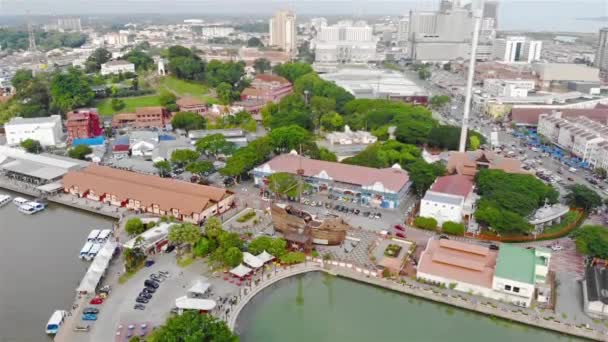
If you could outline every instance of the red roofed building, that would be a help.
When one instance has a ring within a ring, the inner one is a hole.
[[[103,134],[103,132],[100,121],[99,115],[96,110],[97,109],[78,109],[67,113],[67,119],[66,126],[68,138],[68,144],[75,139],[82,138],[90,138],[99,136]]]
[[[137,108],[135,114],[136,114],[135,125],[136,128],[162,128],[168,123],[170,115],[169,111],[162,107],[159,106],[155,107],[143,107]]]
[[[327,192],[337,199],[342,199],[354,201],[363,205],[368,205],[374,207],[397,208],[407,193],[411,184],[408,173],[397,166],[381,169],[311,159],[292,153],[277,156],[266,163],[259,166],[253,170],[255,185],[261,187],[267,187],[267,177],[275,173],[284,172],[294,175],[300,175],[304,177],[307,183],[321,192]]]
[[[473,177],[456,174],[437,178],[435,182],[427,192],[421,201],[420,216],[425,217],[431,217],[437,220],[438,224],[440,225],[447,221],[455,222],[459,223],[467,220],[473,212],[473,207],[475,200]]]
[[[241,94],[241,98],[243,101],[248,100],[261,100],[267,102],[277,102],[284,97],[288,95],[292,92],[292,85],[288,80],[280,76],[268,74],[258,74],[252,82],[250,87],[244,89]]]

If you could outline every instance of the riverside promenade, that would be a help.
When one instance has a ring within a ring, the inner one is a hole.
[[[127,209],[107,205],[94,201],[76,197],[63,193],[59,193],[51,195],[44,194],[32,185],[3,177],[0,177],[0,187],[12,191],[38,198],[44,198],[48,201],[97,214],[116,219],[119,219],[127,215]]]
[[[600,341],[608,341],[608,332],[571,324],[551,316],[544,316],[532,309],[527,308],[507,309],[498,305],[494,301],[481,297],[477,297],[451,290],[420,283],[414,280],[398,281],[379,277],[375,272],[359,268],[354,265],[329,261],[325,262],[320,259],[309,259],[306,263],[285,268],[275,273],[270,271],[258,284],[248,288],[240,289],[240,299],[234,309],[226,320],[230,329],[235,330],[237,318],[240,312],[254,296],[269,286],[281,280],[300,274],[311,272],[322,272],[402,293],[472,311],[488,316],[492,316],[511,321],[564,334]]]

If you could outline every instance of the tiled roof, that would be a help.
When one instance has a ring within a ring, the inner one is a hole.
[[[292,154],[283,154],[274,158],[267,163],[272,170],[276,172],[287,172],[293,174],[297,174],[298,169],[302,168],[305,177],[310,177],[317,176],[324,171],[332,179],[336,181],[362,186],[371,186],[378,182],[391,191],[398,192],[409,183],[409,177],[407,172],[401,169],[392,168],[378,169],[367,167],[311,159]]]
[[[521,124],[534,125],[538,124],[538,121],[541,114],[551,114],[553,110],[545,108],[539,107],[537,108],[513,108],[511,112],[511,120],[516,123]],[[604,108],[599,105],[592,109],[562,109],[558,111],[562,113],[562,117],[573,117],[582,116],[587,117],[595,121],[604,122],[608,119],[608,108]]]
[[[286,79],[283,77],[277,75],[267,74],[260,74],[256,75],[255,79],[264,82],[277,82],[283,84],[289,84],[290,82]]]
[[[162,115],[164,110],[163,107],[157,106],[152,106],[150,107],[140,107],[136,108],[136,114],[139,115]]]
[[[435,192],[454,195],[461,196],[466,198],[472,190],[473,186],[473,182],[472,178],[468,176],[458,175],[451,175],[437,178],[435,182],[430,189]]]
[[[422,255],[418,267],[418,272],[439,276],[448,279],[475,285],[491,288],[496,264],[497,253],[489,248],[467,243],[450,240],[440,239],[431,239],[428,243],[426,249]]]
[[[536,258],[533,250],[520,247],[512,246],[508,244],[501,244],[496,267],[496,276],[501,278],[513,280],[529,284],[534,284],[535,280],[535,265]]]
[[[205,103],[199,99],[195,97],[189,96],[185,96],[187,97],[182,97],[177,100],[176,103],[179,106],[196,106],[205,105]]]
[[[212,202],[219,202],[229,194],[225,189],[189,183],[150,175],[146,175],[100,166],[93,165],[80,171],[72,171],[66,174],[63,179],[64,187],[69,188],[77,186],[81,192],[88,190],[92,190],[99,194],[112,194],[123,200],[131,199],[140,201],[143,206],[149,206],[156,203],[163,210],[179,209],[182,214],[200,213]]]

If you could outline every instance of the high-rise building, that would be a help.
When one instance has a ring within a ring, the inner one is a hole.
[[[401,43],[406,42],[408,41],[409,31],[409,17],[401,17],[398,22],[397,27],[397,42]]]
[[[328,22],[326,18],[320,17],[316,18],[311,19],[311,27],[312,27],[318,32],[321,28],[322,27],[327,26]]]
[[[345,20],[335,25],[322,27],[318,33],[317,38],[314,43],[315,51],[315,61],[325,63],[366,63],[377,59],[376,49],[377,45],[377,41],[373,34],[373,28],[362,21],[356,22]]]
[[[604,83],[608,83],[608,26],[599,30],[599,38],[598,45],[595,58],[595,64],[600,70],[600,77]]]
[[[542,45],[542,41],[537,41],[529,40],[525,37],[521,36],[510,36],[505,38],[495,40],[494,45],[493,58],[500,61],[508,63],[530,63],[534,61],[540,60]]]
[[[57,21],[57,29],[60,31],[71,31],[80,32],[82,28],[81,27],[81,19],[78,17],[64,17],[62,18],[58,18]]]
[[[279,11],[269,20],[270,40],[270,45],[281,49],[291,55],[295,54],[297,50],[296,39],[296,18],[295,14],[289,11]]]

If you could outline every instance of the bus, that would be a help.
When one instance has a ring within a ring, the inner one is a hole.
[[[81,250],[79,256],[81,259],[85,259],[88,255],[93,246],[93,242],[86,242],[82,249]]]

